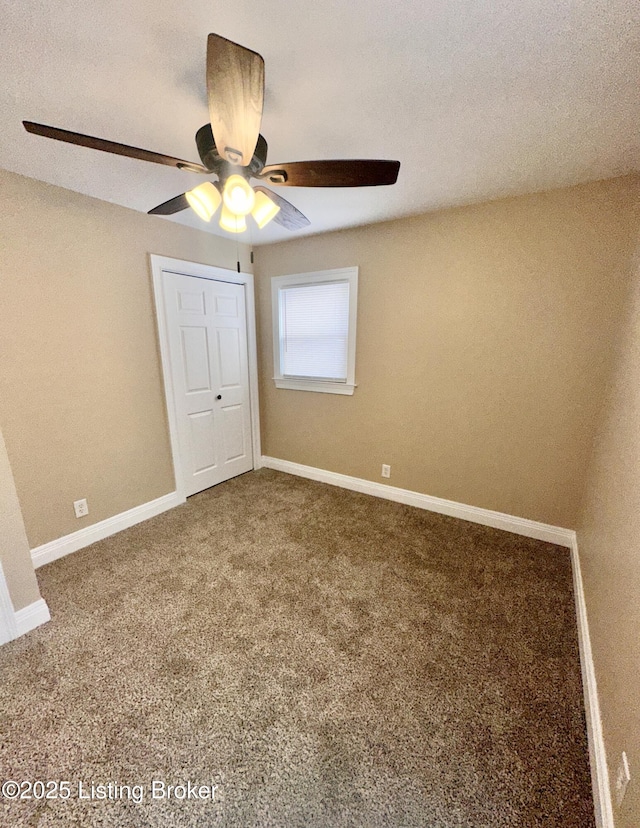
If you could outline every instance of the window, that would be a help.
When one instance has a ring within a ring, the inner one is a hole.
[[[272,278],[272,294],[275,384],[279,388],[316,391],[352,395],[355,387],[355,349],[358,267],[278,277]]]

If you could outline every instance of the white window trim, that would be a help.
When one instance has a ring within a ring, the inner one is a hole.
[[[299,390],[348,395],[352,395],[356,386],[355,377],[356,328],[357,312],[358,266],[339,269],[281,276],[272,278],[272,313],[274,368],[274,380],[277,388],[293,390]],[[281,369],[280,313],[279,290],[287,287],[345,281],[349,282],[349,331],[347,349],[347,377],[345,382],[282,376]]]

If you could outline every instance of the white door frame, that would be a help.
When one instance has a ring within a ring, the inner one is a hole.
[[[168,329],[165,310],[163,273],[166,272],[243,285],[244,287],[247,330],[247,343],[252,446],[254,470],[261,467],[260,425],[259,415],[256,328],[254,286],[253,274],[233,271],[215,266],[202,264],[150,254],[154,296],[168,421],[175,480],[176,491],[181,503],[186,500],[183,470],[179,447],[176,403],[171,370]]]

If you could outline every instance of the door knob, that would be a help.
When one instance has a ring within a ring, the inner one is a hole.
[[[216,397],[217,400],[221,400],[222,398],[221,394],[218,394]]]

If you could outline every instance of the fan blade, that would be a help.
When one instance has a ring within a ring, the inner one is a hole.
[[[66,130],[27,121],[22,121],[27,132],[60,141],[132,158],[139,160],[147,161],[205,174],[209,172],[204,166],[150,151]]]
[[[252,189],[263,193],[281,208],[273,219],[273,221],[290,230],[296,230],[310,225],[310,220],[293,205],[281,196],[265,187],[260,186],[256,186]]]
[[[250,164],[257,144],[262,116],[264,92],[264,60],[259,54],[216,34],[209,34],[207,53],[207,85],[210,120],[218,154],[232,164],[246,166]]]
[[[171,215],[186,209],[190,206],[184,193],[163,203],[148,211],[148,214],[157,215]]]
[[[396,183],[400,166],[400,161],[374,160],[323,160],[313,161],[292,162],[278,165],[272,165],[264,167],[259,177],[275,185],[310,187],[351,187],[389,185]]]

